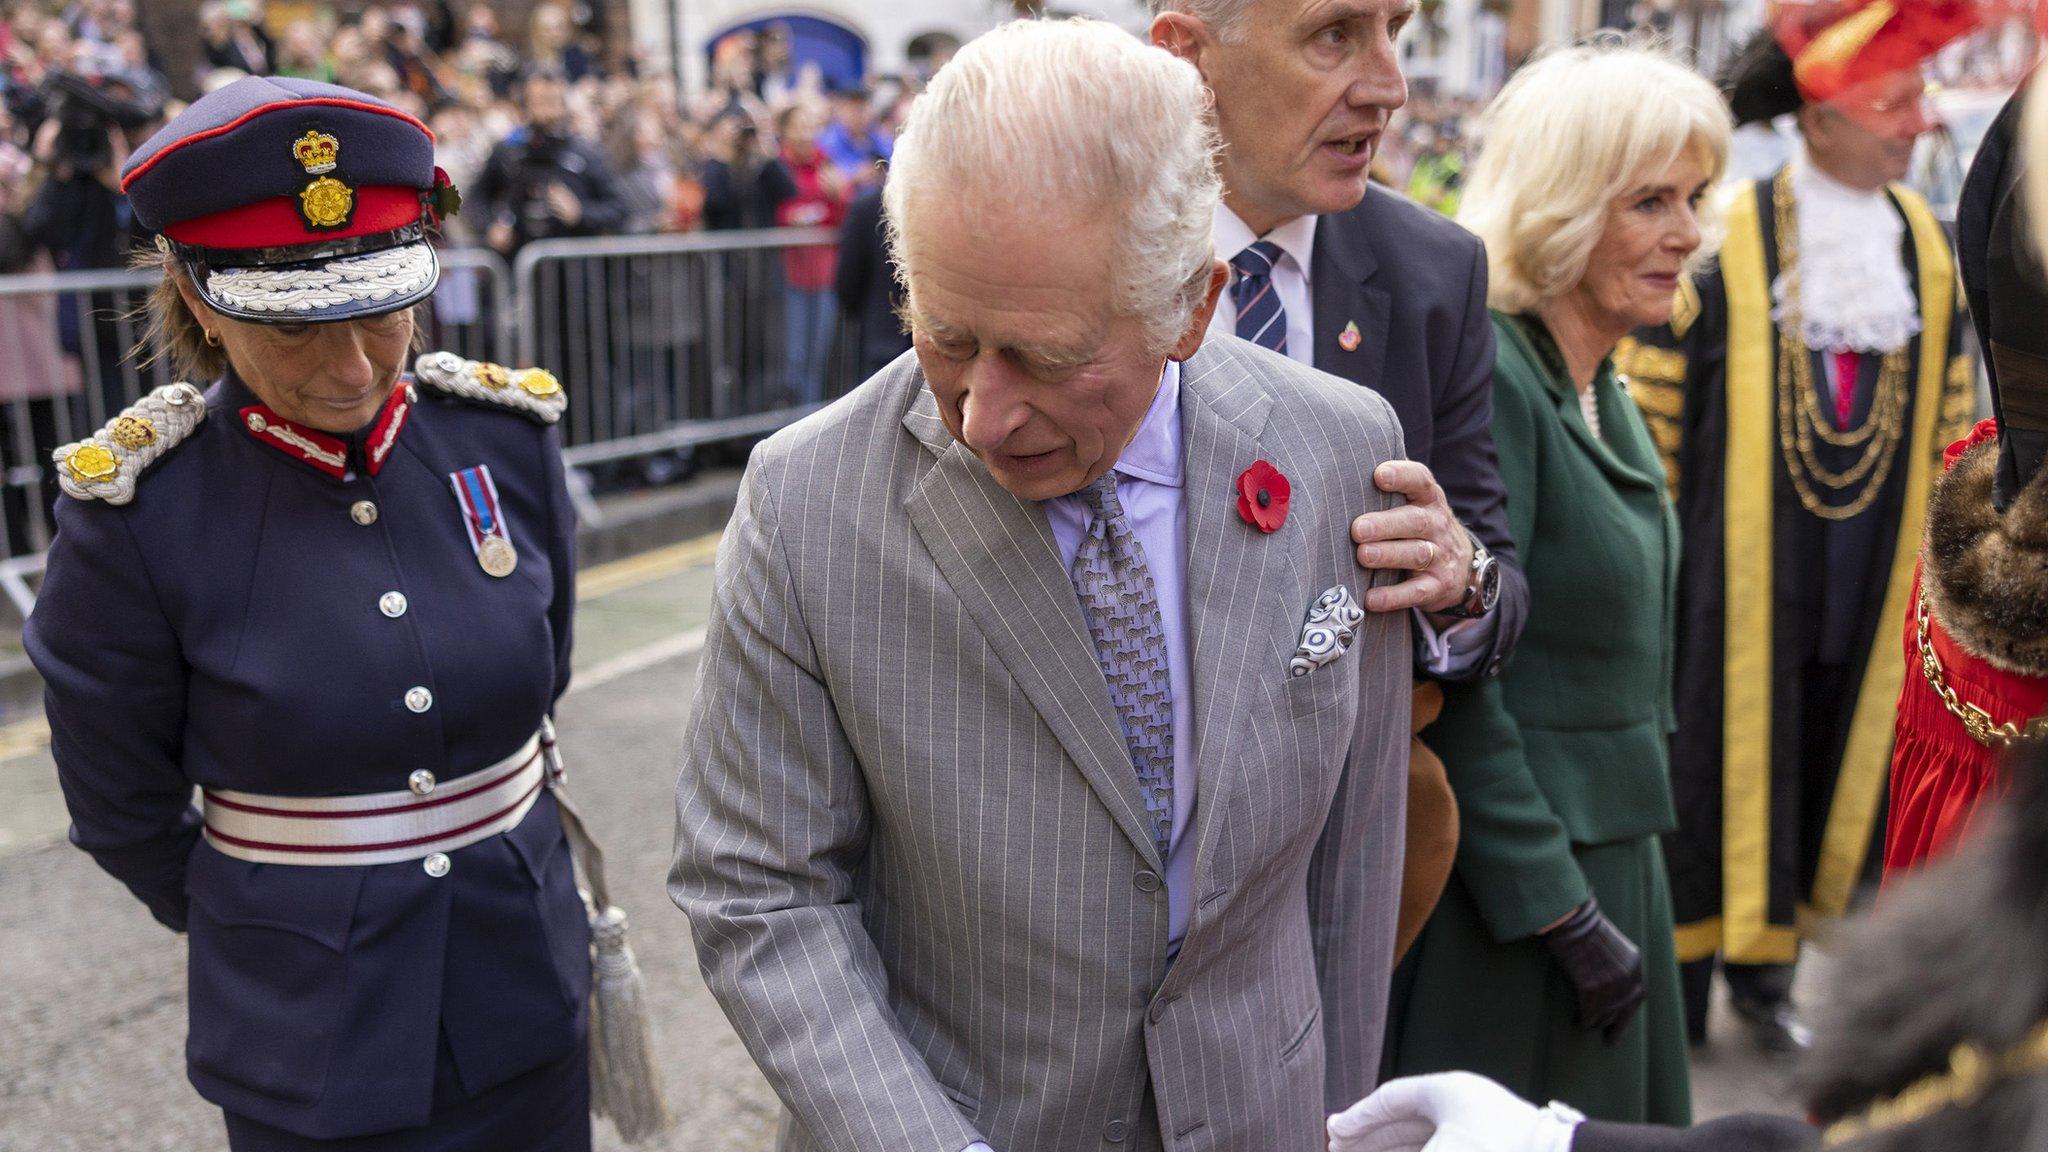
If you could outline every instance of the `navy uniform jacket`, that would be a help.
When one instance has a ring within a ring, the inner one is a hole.
[[[1571,1145],[1572,1152],[1809,1152],[1820,1147],[1821,1132],[1810,1125],[1789,1117],[1751,1113],[1732,1115],[1684,1129],[1588,1121],[1577,1127]]]
[[[355,445],[350,475],[339,479],[253,436],[239,415],[256,398],[232,375],[207,391],[208,417],[141,477],[132,504],[61,500],[46,579],[26,631],[27,648],[44,679],[54,755],[73,822],[71,838],[171,928],[189,932],[189,1076],[202,1095],[229,1111],[307,1136],[333,1138],[426,1123],[441,1036],[469,1094],[569,1056],[585,1042],[590,940],[554,798],[544,793],[517,829],[458,850],[441,879],[412,862],[365,867],[256,864],[225,856],[200,839],[193,785],[295,797],[402,791],[417,768],[445,781],[505,759],[533,734],[568,683],[573,585],[573,521],[555,434],[520,413],[447,398],[421,383],[408,419],[374,477]],[[478,464],[489,467],[519,559],[502,580],[480,569],[449,474]],[[393,618],[379,604],[395,590],[407,606]],[[417,713],[404,700],[418,686],[432,703]],[[351,507],[365,500],[377,509],[367,526]]]

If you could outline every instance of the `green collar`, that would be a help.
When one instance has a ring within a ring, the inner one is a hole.
[[[1562,353],[1544,322],[1534,313],[1501,313],[1510,323],[1511,328],[1523,341],[1528,352],[1544,370],[1545,384],[1550,390],[1567,399],[1577,402],[1577,391]],[[1614,375],[1613,359],[1611,353],[1598,366],[1592,385],[1596,398],[1604,391],[1603,382],[1612,382]]]

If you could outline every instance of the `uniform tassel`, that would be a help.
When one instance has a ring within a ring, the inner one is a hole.
[[[658,1080],[642,976],[627,938],[627,916],[620,908],[609,906],[592,917],[594,964],[590,1029],[593,1114],[610,1118],[622,1140],[636,1145],[666,1131],[671,1122]]]
[[[623,1141],[639,1145],[664,1133],[672,1124],[655,1066],[652,1033],[642,975],[627,938],[627,915],[609,902],[602,852],[564,789],[562,765],[551,720],[542,721],[542,744],[548,759],[549,777],[581,879],[592,934],[593,968],[590,1013],[591,1098],[593,1115],[610,1118]]]

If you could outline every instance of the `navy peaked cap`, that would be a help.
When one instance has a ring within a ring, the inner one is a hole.
[[[308,132],[331,137],[337,144],[335,174],[352,187],[409,187],[425,192],[436,184],[432,134],[420,121],[392,105],[353,89],[307,80],[282,77],[245,77],[196,101],[136,150],[123,171],[123,187],[140,222],[153,231],[274,198],[297,197],[308,181],[308,171],[293,148]]]

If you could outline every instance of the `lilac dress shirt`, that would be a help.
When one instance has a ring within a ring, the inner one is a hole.
[[[1167,362],[1153,402],[1136,435],[1115,464],[1118,497],[1145,556],[1162,616],[1173,704],[1173,821],[1165,877],[1169,906],[1169,956],[1177,955],[1188,919],[1194,848],[1185,836],[1196,804],[1197,773],[1193,755],[1193,695],[1185,586],[1187,523],[1183,484],[1183,456],[1179,362]],[[1042,502],[1063,564],[1069,570],[1089,525],[1090,513],[1078,492]],[[963,1152],[992,1152],[987,1144],[977,1142]]]
[[[1182,837],[1190,823],[1196,799],[1197,775],[1193,752],[1193,695],[1185,586],[1187,524],[1183,485],[1183,455],[1180,408],[1180,364],[1169,360],[1145,420],[1114,466],[1118,496],[1146,558],[1163,620],[1173,706],[1173,820],[1164,880],[1169,898],[1169,956],[1177,954],[1188,918],[1193,849]],[[1090,513],[1078,492],[1043,502],[1063,565],[1069,569],[1089,525]]]

